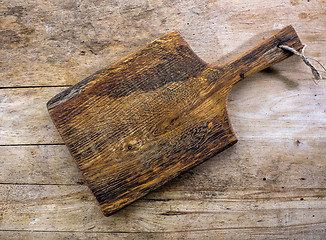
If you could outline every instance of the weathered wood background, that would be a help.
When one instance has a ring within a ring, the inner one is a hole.
[[[260,41],[285,25],[292,24],[307,47],[306,54],[326,63],[326,0],[252,1],[228,0],[156,1],[72,1],[2,0],[0,4],[0,201],[0,239],[230,239],[326,239],[326,84],[324,80],[315,85],[310,71],[297,56],[277,64],[273,68],[250,77],[238,84],[229,96],[228,108],[232,124],[239,140],[236,145],[109,217],[104,217],[101,212],[50,119],[45,104],[53,96],[98,70],[135,51],[167,32],[178,29],[195,52],[205,61],[215,64],[227,61]]]

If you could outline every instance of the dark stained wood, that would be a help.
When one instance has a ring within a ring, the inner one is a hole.
[[[279,43],[301,50],[302,45],[293,28],[288,26],[232,61],[221,66],[211,66],[200,59],[190,48],[177,31],[167,34],[136,53],[89,77],[59,94],[49,101],[47,106],[54,123],[99,203],[101,209],[106,216],[129,204],[165,183],[187,169],[195,166],[236,143],[237,140],[228,119],[226,104],[227,95],[235,84],[244,78],[292,55],[278,48]]]

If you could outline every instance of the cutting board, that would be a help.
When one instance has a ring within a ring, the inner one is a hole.
[[[292,26],[287,26],[251,49],[229,62],[218,66],[212,66],[201,59],[193,52],[178,31],[168,33],[137,52],[92,75],[52,98],[47,105],[51,117],[70,152],[84,176],[89,187],[95,196],[103,213],[107,216],[143,196],[185,171],[208,159],[236,143],[237,139],[229,121],[226,107],[228,94],[236,83],[248,76],[287,58],[293,54],[278,48],[280,44],[289,46],[299,51],[303,47]]]

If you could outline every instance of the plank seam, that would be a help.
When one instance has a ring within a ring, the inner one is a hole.
[[[39,144],[35,143],[28,143],[26,144],[0,144],[0,147],[14,147],[19,146],[17,147],[26,146],[62,146],[66,144],[62,143],[37,143]]]
[[[59,87],[57,88],[66,87],[70,87],[73,85],[60,85],[44,86],[39,85],[37,86],[6,86],[0,87],[0,89],[21,89],[36,88],[55,88]]]
[[[315,223],[297,224],[292,225],[280,226],[258,227],[260,226],[244,227],[231,227],[221,228],[199,229],[183,230],[175,231],[147,231],[149,232],[141,231],[133,231],[135,232],[129,231],[80,231],[76,230],[74,231],[60,230],[56,231],[52,230],[22,230],[24,229],[6,230],[7,229],[0,230],[0,232],[36,232],[43,233],[41,232],[48,233],[116,233],[121,234],[126,233],[130,234],[134,233],[139,234],[149,233],[147,234],[153,233],[151,234],[160,233],[158,234],[165,233],[174,233],[195,232],[211,231],[228,230],[236,230],[263,229],[269,229],[273,228],[282,229],[286,229],[294,227],[306,227],[320,225],[326,224],[326,222],[319,222]]]

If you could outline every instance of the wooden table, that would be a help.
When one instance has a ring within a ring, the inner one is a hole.
[[[202,59],[213,64],[224,63],[284,26],[292,24],[307,47],[306,54],[326,64],[326,0],[258,1],[216,0],[171,1],[167,0],[117,1],[39,1],[5,0],[0,3],[0,171],[0,239],[221,239],[326,239],[326,81],[313,82],[311,72],[298,57],[292,57],[239,83],[229,96],[228,107],[232,124],[239,140],[236,145],[109,217],[104,217],[50,119],[45,104],[53,96],[98,70],[135,51],[167,32],[178,29],[192,48]]]

